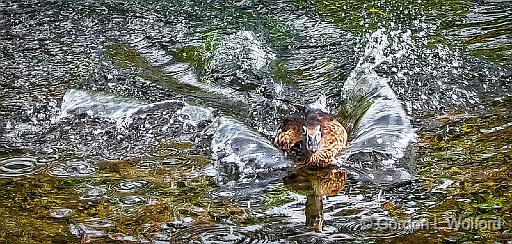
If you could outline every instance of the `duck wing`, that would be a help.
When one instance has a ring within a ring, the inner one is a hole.
[[[291,150],[295,145],[303,140],[303,129],[304,123],[303,119],[295,117],[290,119],[285,119],[274,140],[273,144],[278,148],[282,150],[287,151]]]

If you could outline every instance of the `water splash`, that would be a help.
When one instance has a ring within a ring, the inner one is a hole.
[[[200,133],[215,117],[215,111],[210,108],[189,105],[185,102],[174,100],[166,100],[151,103],[135,99],[129,99],[108,94],[82,90],[70,89],[64,96],[59,113],[55,115],[49,128],[39,127],[39,133],[44,134],[46,138],[61,138],[61,140],[45,140],[45,148],[62,148],[73,151],[79,155],[96,155],[114,159],[121,155],[125,157],[132,155],[137,155],[141,152],[148,152],[157,141],[172,138],[179,138],[183,140],[199,139],[204,136]]]
[[[222,117],[216,121],[215,130],[211,144],[212,152],[212,157],[214,161],[214,167],[217,172],[217,179],[220,184],[235,183],[243,183],[246,187],[246,191],[252,191],[260,189],[256,185],[267,184],[273,180],[280,179],[283,175],[283,170],[287,169],[290,163],[281,152],[271,145],[267,139],[238,122],[233,119]]]
[[[389,84],[390,80],[378,75],[374,69],[384,61],[402,56],[407,51],[399,48],[396,53],[384,54],[390,44],[386,33],[382,30],[378,30],[372,35],[363,55],[355,69],[352,71],[344,85],[344,93],[349,94],[359,94],[359,96],[368,96],[371,104],[359,123],[349,147],[340,158],[344,166],[350,169],[355,177],[364,180],[369,180],[378,184],[396,183],[414,179],[413,165],[404,164],[406,161],[400,161],[405,155],[410,144],[416,141],[415,132],[410,123],[409,117]]]
[[[327,113],[329,113],[329,111],[327,109],[327,101],[325,95],[321,94],[318,99],[313,103],[308,105],[309,108],[314,109],[318,109]]]
[[[269,66],[275,56],[267,46],[262,43],[255,33],[248,31],[240,31],[231,35],[227,36],[221,41],[220,46],[216,49],[208,66],[208,68],[216,81],[227,80],[229,87],[238,84],[246,86],[250,84],[255,85],[261,85],[260,79],[268,75],[270,71]]]
[[[61,119],[73,115],[85,114],[90,117],[101,117],[115,120],[119,120],[126,116],[127,113],[132,109],[141,105],[141,103],[136,101],[125,99],[111,95],[90,93],[80,90],[71,89],[66,92],[63,98],[59,115],[52,120],[53,124],[57,122]]]

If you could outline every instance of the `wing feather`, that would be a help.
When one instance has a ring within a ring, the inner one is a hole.
[[[283,124],[274,139],[274,145],[278,148],[282,150],[287,151],[291,150],[296,144],[303,140],[302,128],[304,124],[300,119],[296,118],[290,119],[284,119]]]

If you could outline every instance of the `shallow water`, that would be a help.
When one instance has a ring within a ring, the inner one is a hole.
[[[0,178],[1,209],[0,240],[4,242],[182,242],[205,243],[356,242],[461,241],[510,240],[511,207],[510,192],[512,72],[510,64],[510,1],[471,2],[417,1],[369,3],[351,1],[341,4],[336,1],[156,1],[120,1],[0,2]],[[326,109],[337,115],[351,130],[351,143],[334,168],[315,171],[294,171],[294,162],[270,144],[282,118],[294,111],[293,103],[312,104],[323,94],[326,98]],[[482,220],[493,228],[453,227],[449,219]]]

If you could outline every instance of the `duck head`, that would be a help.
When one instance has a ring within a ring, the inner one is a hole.
[[[320,142],[322,137],[321,126],[318,124],[314,123],[312,124],[303,126],[305,141],[306,148],[309,152],[314,153],[320,149]]]
[[[314,153],[320,150],[322,137],[323,136],[322,131],[322,125],[331,120],[331,118],[329,114],[319,109],[309,108],[305,112],[303,128],[305,149],[306,148],[310,153]]]

